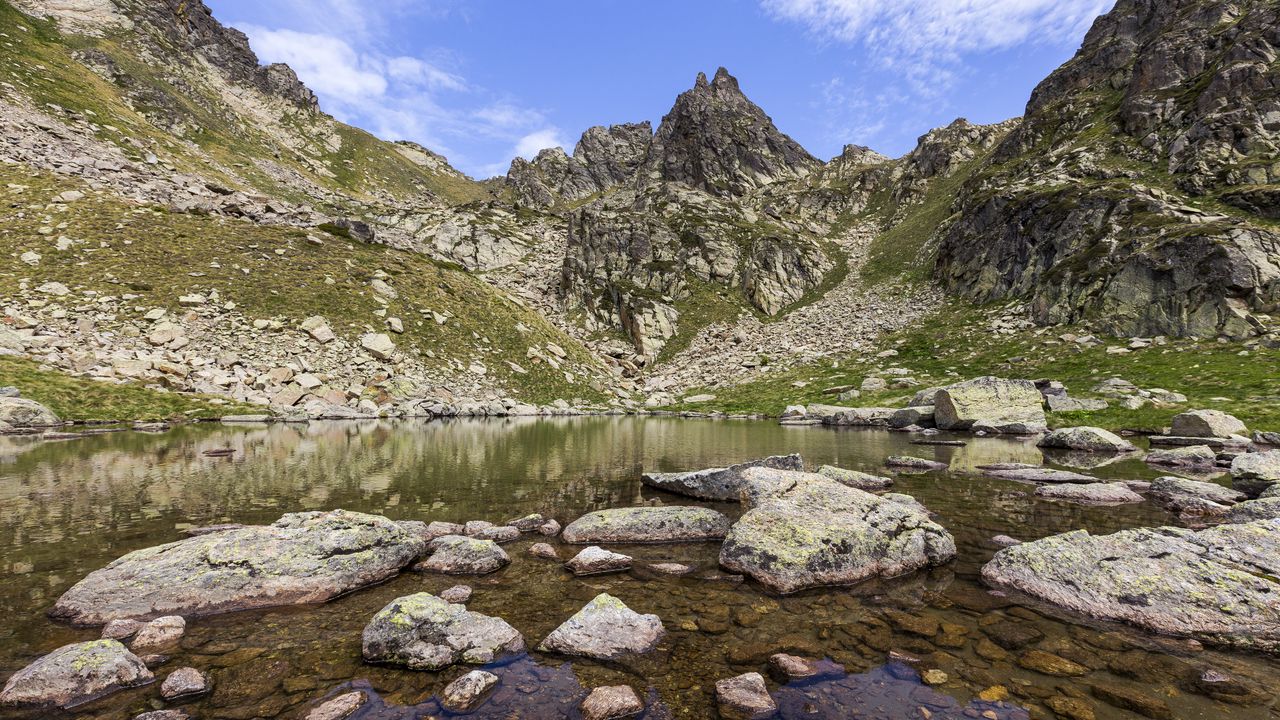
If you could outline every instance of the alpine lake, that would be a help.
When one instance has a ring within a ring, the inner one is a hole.
[[[505,619],[533,646],[599,593],[608,591],[637,612],[658,614],[668,634],[657,650],[632,662],[609,664],[533,652],[485,668],[502,678],[495,693],[467,718],[580,718],[578,705],[593,686],[627,684],[648,700],[647,718],[716,718],[715,681],[748,672],[767,673],[769,655],[779,652],[830,660],[844,669],[827,677],[769,685],[783,718],[1097,718],[1279,718],[1272,693],[1280,684],[1280,661],[1264,655],[1228,652],[1069,614],[983,586],[978,572],[997,550],[996,534],[1027,540],[1082,528],[1099,535],[1133,527],[1181,524],[1177,517],[1150,502],[1116,507],[1094,507],[1035,498],[1034,486],[984,477],[976,466],[1004,462],[1042,463],[1113,479],[1151,479],[1166,474],[1137,461],[1047,454],[1029,440],[956,436],[965,446],[915,446],[910,435],[886,431],[784,426],[764,421],[613,417],[452,421],[346,422],[261,426],[184,425],[162,434],[112,432],[59,441],[0,437],[0,678],[58,647],[98,637],[98,630],[59,624],[45,615],[61,593],[86,575],[130,551],[179,540],[193,527],[222,523],[267,524],[288,512],[342,508],[405,520],[502,522],[536,512],[565,524],[591,510],[652,504],[709,506],[735,518],[742,512],[736,504],[703,503],[642,486],[641,473],[715,467],[771,455],[801,453],[809,469],[825,464],[895,477],[894,491],[915,496],[956,539],[958,558],[949,565],[899,578],[778,596],[718,568],[719,543],[608,546],[636,558],[628,573],[577,578],[555,561],[530,557],[528,546],[548,539],[534,532],[504,546],[513,563],[484,577],[402,573],[390,581],[322,604],[190,618],[180,648],[154,670],[158,680],[177,667],[192,666],[210,674],[214,690],[194,699],[166,704],[154,684],[113,694],[68,712],[0,710],[3,718],[85,717],[124,720],[153,709],[178,708],[199,719],[303,718],[320,700],[358,688],[373,698],[352,718],[371,720],[449,717],[436,700],[443,687],[472,668],[458,665],[437,673],[366,664],[361,658],[361,630],[379,609],[396,597],[469,583],[475,590],[467,608]],[[949,463],[946,472],[890,473],[882,464],[891,455],[913,455]],[[1088,671],[1064,678],[1025,659],[1040,649]],[[674,578],[645,568],[661,561],[695,565],[696,573]],[[563,560],[578,551],[554,538]],[[220,448],[235,451],[219,458],[204,454]]]

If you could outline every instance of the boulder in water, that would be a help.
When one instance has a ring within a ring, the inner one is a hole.
[[[438,670],[456,663],[485,664],[523,651],[525,646],[521,634],[501,619],[469,611],[461,605],[453,604],[428,593],[418,593],[393,600],[375,615],[363,631],[362,648],[364,658],[371,662],[403,665],[413,669]]]
[[[1026,380],[1010,380],[987,376],[943,387],[935,395],[935,423],[942,430],[969,430],[978,427],[998,432],[1014,434],[1033,434],[1046,431],[1046,421],[1043,408],[1043,397],[1033,382]]]
[[[646,653],[654,649],[667,632],[657,615],[642,615],[632,610],[620,600],[606,593],[601,593],[574,615],[556,629],[538,646],[539,650],[602,660],[611,660],[626,656]]]
[[[890,478],[832,466],[824,465],[818,469],[818,474],[836,481],[843,485],[870,492],[885,490],[894,484],[894,480]]]
[[[167,615],[201,616],[232,611],[287,605],[322,602],[355,589],[387,580],[424,552],[424,540],[384,517],[337,510],[328,512],[293,513],[268,526],[251,526],[187,539],[129,553],[76,583],[59,598],[50,615],[79,624],[103,624],[116,619],[149,619]]]
[[[1049,433],[1039,441],[1038,446],[1044,448],[1056,448],[1092,452],[1122,453],[1137,451],[1137,447],[1127,440],[1107,430],[1095,427],[1083,426],[1059,429]]]
[[[593,543],[657,543],[692,542],[724,539],[730,525],[729,519],[721,513],[703,507],[660,506],[641,507],[602,510],[587,514],[565,527],[562,536],[565,542],[578,544]]]
[[[0,693],[0,704],[26,706],[51,706],[69,708],[126,688],[152,683],[154,676],[141,660],[116,640],[105,639],[65,645],[40,658],[11,676]]]
[[[431,556],[414,566],[415,571],[460,575],[468,574],[483,575],[495,572],[510,563],[510,556],[493,540],[454,535],[436,538],[427,546]]]
[[[788,593],[812,587],[849,584],[878,576],[891,577],[950,561],[957,554],[953,537],[917,507],[854,489],[819,475],[804,473],[774,473],[751,481],[742,494],[749,509],[732,528],[721,549],[720,562],[728,570],[749,575],[774,591]]]
[[[1000,550],[982,570],[983,579],[995,586],[1014,589],[1091,617],[1124,622],[1152,631],[1187,636],[1210,643],[1244,649],[1280,652],[1280,613],[1275,602],[1280,584],[1280,520],[1265,520],[1241,524],[1224,525],[1197,532],[1177,527],[1141,528],[1096,537],[1082,530],[1045,538]]]
[[[721,468],[675,473],[645,473],[642,477],[644,484],[660,489],[705,500],[737,501],[743,474],[747,469],[761,467],[782,470],[803,471],[803,459],[795,454],[786,456],[775,456]]]

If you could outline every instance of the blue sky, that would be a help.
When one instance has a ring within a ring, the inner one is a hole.
[[[219,19],[245,31],[263,62],[287,61],[319,96],[326,112],[385,138],[415,140],[443,154],[458,168],[478,178],[504,173],[512,158],[559,144],[569,152],[583,130],[593,125],[646,120],[658,123],[678,93],[691,87],[699,70],[711,74],[722,64],[738,77],[744,91],[788,133],[821,159],[837,155],[845,143],[863,144],[896,158],[912,148],[918,135],[961,116],[982,124],[1020,115],[1034,85],[1074,53],[1094,17],[1110,8],[1114,0],[655,0],[644,2],[604,0],[205,0]]]

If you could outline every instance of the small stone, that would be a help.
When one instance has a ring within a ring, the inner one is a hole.
[[[148,622],[139,629],[130,645],[133,651],[165,649],[176,645],[184,635],[186,627],[186,621],[181,616],[164,616]]]
[[[444,690],[441,697],[441,705],[447,710],[454,713],[462,713],[469,712],[480,706],[486,699],[489,692],[496,687],[499,681],[498,676],[482,670],[473,670],[449,684]]]
[[[631,686],[621,685],[594,688],[580,706],[584,720],[622,720],[635,717],[644,712],[646,706]]]
[[[752,672],[728,679],[717,681],[715,686],[717,701],[721,716],[727,720],[757,720],[770,717],[777,712],[777,705],[769,694],[763,677],[758,673]]]
[[[558,553],[554,547],[547,543],[537,543],[528,548],[528,552],[531,556],[544,559],[555,560],[559,559]]]
[[[315,707],[305,716],[304,720],[344,720],[353,714],[366,703],[367,697],[363,691],[353,691],[333,698]]]
[[[632,558],[628,556],[611,552],[597,546],[591,546],[581,551],[565,565],[576,575],[581,576],[627,571],[632,565]]]
[[[471,587],[466,585],[457,585],[449,588],[443,591],[439,594],[440,598],[452,604],[464,604],[469,600],[472,595],[473,591]]]
[[[197,669],[189,667],[182,667],[169,674],[162,684],[161,691],[162,697],[167,700],[201,694],[209,691],[212,687],[207,675]]]
[[[923,682],[928,685],[941,685],[946,683],[949,679],[947,673],[938,669],[926,669],[921,675]]]
[[[124,640],[135,635],[142,628],[143,623],[137,620],[131,619],[118,619],[108,622],[104,627],[102,633],[102,638],[117,640]]]

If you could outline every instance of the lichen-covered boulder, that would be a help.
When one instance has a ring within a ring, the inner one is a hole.
[[[1173,418],[1170,435],[1181,437],[1226,438],[1235,435],[1246,435],[1248,431],[1244,423],[1233,416],[1217,410],[1194,410],[1177,415]]]
[[[510,563],[510,556],[493,540],[454,535],[438,537],[428,544],[429,557],[415,565],[413,569],[420,572],[431,572],[456,575],[485,575],[501,569]]]
[[[788,593],[812,587],[849,584],[877,576],[891,577],[950,561],[957,554],[953,537],[917,507],[848,487],[818,474],[775,473],[753,479],[743,490],[743,503],[750,508],[731,529],[721,549],[720,564],[733,572],[747,574],[774,591]]]
[[[1230,523],[1245,523],[1257,520],[1263,520],[1280,518],[1280,497],[1271,497],[1244,501],[1233,506],[1222,517],[1223,522]]]
[[[40,658],[11,676],[0,693],[0,704],[26,706],[53,706],[68,708],[120,690],[153,682],[154,676],[142,661],[116,640],[104,639],[66,645]]]
[[[1266,520],[1242,524],[1224,525],[1197,532],[1177,527],[1141,528],[1098,537],[1081,530],[1024,543],[999,551],[981,572],[984,580],[999,587],[1015,589],[1091,617],[1125,622],[1151,631],[1187,636],[1211,643],[1245,649],[1280,651],[1280,606],[1275,602],[1280,586],[1280,520]]]
[[[1145,456],[1144,460],[1149,464],[1172,467],[1178,467],[1210,469],[1216,467],[1217,453],[1213,448],[1207,445],[1191,445],[1153,450]]]
[[[577,576],[584,576],[623,572],[632,568],[633,560],[630,556],[612,552],[598,546],[589,546],[581,551],[566,563],[566,567]]]
[[[629,655],[643,654],[653,650],[667,633],[658,615],[636,613],[620,600],[606,593],[601,593],[557,628],[538,646],[538,650],[604,660],[613,660]]]
[[[1137,451],[1137,447],[1127,440],[1111,432],[1100,428],[1083,426],[1055,430],[1040,440],[1038,446],[1044,448],[1055,448],[1081,451],[1118,453]]]
[[[824,465],[819,468],[818,474],[836,481],[843,485],[870,492],[884,490],[894,485],[894,480],[890,478],[832,466]]]
[[[587,514],[565,527],[561,538],[566,542],[576,544],[603,543],[658,543],[691,542],[724,539],[731,523],[725,515],[707,508],[686,506],[647,506],[602,510]]]
[[[1012,434],[1033,434],[1047,430],[1043,406],[1043,397],[1032,381],[1024,380],[1009,380],[987,376],[944,387],[935,394],[935,421],[938,428],[946,430],[969,430],[979,426],[985,429]]]
[[[129,553],[76,583],[59,598],[50,615],[79,624],[98,625],[117,619],[149,619],[167,615],[197,616],[274,606],[322,602],[347,592],[389,579],[424,552],[423,538],[380,516],[338,510],[287,514],[269,526],[252,526],[204,535]]]
[[[362,637],[363,658],[371,662],[401,665],[420,670],[438,670],[456,663],[485,664],[523,651],[525,647],[522,635],[502,619],[483,615],[424,592],[395,599],[379,611],[364,629]]]
[[[1192,501],[1206,501],[1225,506],[1230,506],[1245,499],[1245,495],[1238,491],[1215,483],[1192,480],[1171,476],[1165,476],[1152,481],[1149,490],[1150,495],[1162,504],[1174,510],[1181,510],[1194,504]]]
[[[748,469],[760,467],[782,470],[803,471],[803,461],[801,456],[794,454],[785,456],[775,456],[721,468],[675,473],[645,473],[642,477],[644,484],[663,490],[705,500],[738,501],[743,473]]]
[[[26,427],[55,426],[61,422],[57,415],[40,403],[28,399],[17,397],[0,397],[0,422],[16,427]]]

